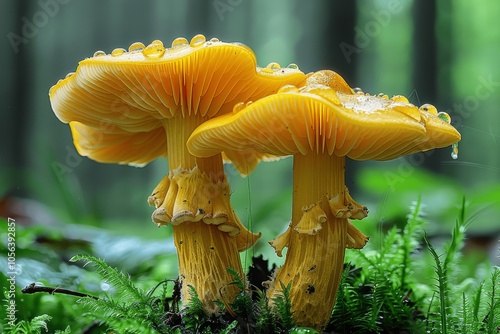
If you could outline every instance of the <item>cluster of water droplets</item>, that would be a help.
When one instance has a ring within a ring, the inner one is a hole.
[[[438,112],[437,108],[430,104],[424,104],[418,109],[431,114],[437,117],[448,124],[451,124],[451,118],[448,113],[444,112]],[[390,100],[395,102],[411,104],[405,96],[397,95],[392,97],[391,96]],[[453,143],[452,148],[451,156],[454,160],[458,158],[458,143]],[[354,93],[359,95],[366,96],[370,96],[370,94],[363,92],[361,88],[355,87],[357,88],[353,88]],[[376,96],[387,100],[389,99],[386,94],[381,93]]]
[[[424,111],[436,116],[446,123],[451,124],[451,117],[445,112],[438,112],[436,108],[433,105],[429,104],[425,104],[418,108],[422,111]]]
[[[168,49],[166,48],[161,40],[153,40],[150,44],[146,45],[140,42],[135,42],[131,44],[127,50],[123,48],[116,48],[109,54],[114,57],[123,55],[127,53],[134,53],[141,52],[145,58],[152,59],[162,57]],[[213,38],[207,41],[204,35],[200,34],[193,36],[190,41],[183,37],[176,38],[171,42],[171,50],[177,50],[184,47],[190,47],[195,48],[203,46],[209,46],[221,41],[219,39]],[[99,50],[94,53],[93,57],[99,57],[108,55],[103,51]]]
[[[288,65],[284,68],[281,67],[279,63],[274,62],[270,62],[266,67],[262,68],[261,67],[261,72],[266,73],[272,74],[280,71],[283,73],[285,73],[285,69],[288,69],[299,70],[298,64],[292,63]]]
[[[422,111],[423,111],[427,112],[437,117],[448,124],[451,124],[451,118],[448,113],[444,112],[438,112],[437,108],[434,106],[430,104],[425,104],[418,108]],[[456,159],[458,158],[458,143],[453,143],[452,146],[451,158]]]
[[[405,96],[401,95],[394,95],[390,99],[388,95],[383,93],[378,94],[374,96],[388,101],[390,101],[389,100],[393,102],[406,104],[411,105],[409,101]],[[371,94],[363,92],[362,88],[356,87],[353,90],[355,94],[363,96],[372,96]]]

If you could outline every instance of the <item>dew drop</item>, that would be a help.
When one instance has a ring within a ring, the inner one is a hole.
[[[291,69],[295,69],[298,70],[299,68],[297,64],[293,63],[292,63],[288,65],[287,64],[287,68]]]
[[[353,91],[357,94],[363,94],[364,96],[364,93],[362,89],[358,87],[355,87],[354,89],[353,87]]]
[[[111,53],[112,56],[114,57],[119,56],[125,53],[127,51],[123,48],[115,48]]]
[[[377,97],[387,100],[389,99],[388,95],[387,95],[383,93],[379,93],[377,96]]]
[[[143,43],[139,42],[135,42],[131,44],[128,49],[129,52],[140,51],[144,49],[145,47],[145,45]]]
[[[236,104],[233,108],[233,114],[235,114],[239,112],[245,108],[245,104],[244,102],[240,102]]]
[[[424,111],[432,114],[436,116],[438,115],[438,112],[436,107],[430,104],[423,104],[419,109],[420,111]]]
[[[274,62],[269,63],[266,67],[267,69],[271,69],[272,71],[276,71],[280,69],[281,69],[281,67],[278,63]]]
[[[105,56],[106,54],[104,51],[100,50],[96,51],[93,55],[93,57],[96,57]]]
[[[206,42],[206,39],[204,35],[200,34],[199,34],[197,35],[196,35],[191,39],[190,44],[191,47],[198,47],[202,45]]]
[[[395,102],[409,103],[409,100],[404,96],[400,95],[396,95],[392,97],[391,100]]]
[[[102,281],[100,285],[101,290],[104,291],[108,291],[110,288],[110,284],[104,281]]]
[[[145,57],[150,58],[157,58],[161,57],[165,53],[165,49],[162,42],[158,40],[155,40],[150,44],[143,49],[142,52]]]
[[[70,77],[76,73],[74,72],[70,72],[65,76],[65,80],[66,79]]]
[[[250,106],[253,102],[254,101],[249,101],[245,104],[245,108],[246,107]]]
[[[438,115],[437,116],[442,120],[449,124],[451,123],[451,117],[445,112],[440,112],[436,114]]]
[[[292,85],[283,85],[278,91],[278,93],[295,92],[299,93],[299,89],[296,86]]]
[[[211,37],[210,42],[215,43],[216,43],[221,41],[217,38],[212,38]]]
[[[178,37],[172,41],[171,47],[185,46],[188,45],[188,42],[186,38],[182,37]]]
[[[154,40],[149,44],[154,44],[163,46],[164,45],[162,41],[160,40]]]
[[[456,160],[458,157],[458,141],[457,143],[453,143],[452,146],[452,150],[451,155],[452,159]]]

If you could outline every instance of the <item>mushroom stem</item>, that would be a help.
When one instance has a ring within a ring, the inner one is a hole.
[[[292,227],[294,229],[303,216],[304,209],[317,203],[325,197],[329,199],[339,194],[343,194],[345,187],[345,157],[340,157],[326,153],[310,152],[304,155],[300,154],[294,155],[293,168],[293,196],[292,219]]]
[[[196,158],[187,151],[186,144],[187,140],[196,127],[203,123],[203,118],[199,115],[187,117],[183,117],[179,111],[174,117],[163,120],[167,139],[168,165],[170,172],[179,168],[183,170],[190,170],[196,166]]]
[[[183,117],[178,115],[164,121],[167,138],[168,161],[171,178],[184,172],[190,175],[192,171],[197,170],[193,177],[179,178],[180,182],[176,187],[177,194],[173,200],[181,202],[191,201],[195,211],[192,213],[178,209],[177,202],[168,214],[171,220],[175,220],[173,216],[176,210],[187,216],[194,217],[190,220],[183,219],[182,223],[172,223],[174,239],[174,243],[177,249],[179,265],[179,273],[182,284],[182,298],[185,305],[191,298],[188,287],[193,285],[207,313],[211,314],[220,311],[213,301],[219,300],[231,303],[240,291],[233,283],[235,279],[227,272],[227,268],[231,268],[243,278],[243,272],[240,259],[237,238],[220,229],[220,225],[212,225],[204,223],[203,218],[209,213],[205,206],[209,207],[222,196],[227,202],[227,215],[233,216],[229,203],[229,192],[221,194],[222,189],[221,184],[228,186],[225,178],[221,154],[206,158],[196,158],[187,151],[186,142],[193,130],[205,120],[200,116]],[[193,195],[192,187],[197,187]],[[199,183],[200,178],[205,181]]]
[[[240,291],[234,283],[234,278],[228,273],[227,268],[232,268],[244,279],[243,272],[235,237],[228,236],[226,232],[220,231],[217,226],[205,224],[201,222],[185,222],[177,226],[173,226],[174,242],[177,249],[179,265],[179,272],[182,283],[182,297],[184,305],[191,299],[188,286],[194,287],[200,300],[203,304],[205,312],[212,314],[220,311],[214,302],[217,300],[231,303]]]
[[[345,189],[344,180],[345,158],[325,153],[316,154],[311,152],[305,155],[300,154],[294,155],[294,175],[292,220],[285,241],[288,248],[284,265],[276,271],[274,279],[268,291],[268,297],[273,298],[277,292],[281,291],[281,282],[284,286],[291,285],[290,292],[293,317],[298,325],[311,327],[321,330],[327,323],[331,315],[342,274],[344,261],[344,251],[346,247],[348,220],[344,218],[336,218],[330,207],[329,201],[337,195],[343,199]]]

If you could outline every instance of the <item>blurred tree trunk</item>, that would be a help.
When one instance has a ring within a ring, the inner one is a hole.
[[[355,29],[357,13],[355,1],[331,1],[326,2],[324,15],[327,15],[327,23],[324,29],[318,33],[319,39],[325,43],[327,49],[323,53],[323,57],[322,61],[328,69],[332,69],[340,73],[349,84],[356,82],[356,76],[358,61],[358,54],[360,53],[355,51],[356,46],[355,41]]]
[[[436,5],[435,0],[431,1],[418,1],[414,2],[413,19],[413,48],[414,52],[413,81],[414,85],[421,103],[424,101],[436,101],[437,72],[437,57],[436,24]]]
[[[27,145],[29,138],[28,132],[32,123],[29,116],[29,98],[26,98],[32,90],[32,84],[33,80],[29,76],[33,69],[30,53],[33,49],[33,42],[27,34],[37,34],[27,26],[30,17],[32,2],[15,1],[6,3],[12,6],[10,11],[13,15],[13,21],[11,33],[17,35],[20,39],[16,49],[14,46],[8,50],[11,60],[12,67],[9,71],[11,76],[10,87],[11,94],[7,98],[7,104],[12,111],[7,114],[11,117],[4,130],[7,131],[9,147],[6,156],[8,166],[14,169],[9,180],[11,185],[14,189],[16,195],[24,195],[23,171],[27,168],[28,155],[33,153]]]
[[[451,0],[442,0],[438,3],[437,14],[435,18],[436,24],[436,28],[435,35],[437,39],[435,42],[438,46],[436,53],[436,59],[437,63],[436,68],[436,81],[438,84],[437,96],[435,96],[436,100],[440,103],[440,107],[444,107],[445,105],[449,105],[453,97],[452,90],[452,80],[451,71],[453,64],[453,56],[456,48],[453,42],[453,25],[452,21],[453,15],[453,6]]]
[[[418,100],[414,103],[423,104],[428,102],[434,105],[439,109],[442,105],[443,101],[437,97],[438,75],[439,66],[438,63],[438,57],[437,30],[436,32],[437,21],[436,0],[430,1],[415,1],[413,5],[413,61],[413,84]],[[444,157],[441,151],[434,151],[430,157],[423,160],[423,166],[433,171],[437,171]],[[440,49],[449,47],[449,45],[439,44]]]

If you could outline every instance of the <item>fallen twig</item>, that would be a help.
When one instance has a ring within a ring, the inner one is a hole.
[[[25,294],[31,294],[41,292],[45,292],[51,294],[58,293],[70,295],[80,297],[88,297],[97,300],[100,298],[94,296],[83,293],[62,288],[56,287],[38,286],[34,283],[31,283],[31,284],[25,287],[20,291]]]

